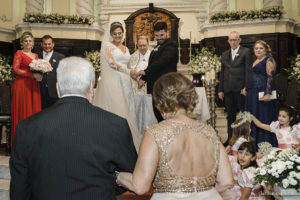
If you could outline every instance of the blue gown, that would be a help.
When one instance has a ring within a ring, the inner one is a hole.
[[[275,89],[275,87],[271,80],[272,77],[268,76],[266,70],[266,65],[267,61],[271,56],[267,56],[253,67],[251,65],[248,70],[248,76],[246,86],[247,92],[245,106],[245,111],[247,111],[254,115],[260,121],[265,124],[271,124],[271,122],[277,120],[278,110],[278,104],[277,99],[266,102],[258,100],[258,92],[272,93],[270,92]],[[259,128],[252,122],[251,129],[251,135],[255,140],[255,144],[257,149],[257,144],[264,142],[269,142],[273,147],[278,147],[278,143],[275,134],[264,130]]]

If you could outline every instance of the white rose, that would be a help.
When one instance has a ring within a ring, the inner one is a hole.
[[[289,186],[289,180],[287,179],[283,179],[282,182],[283,187],[286,188]]]
[[[297,181],[293,178],[289,178],[289,181],[291,185],[297,185]]]
[[[266,174],[266,170],[264,169],[262,169],[259,171],[260,175],[265,175]]]

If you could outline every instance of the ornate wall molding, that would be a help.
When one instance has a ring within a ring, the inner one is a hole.
[[[100,35],[103,31],[99,29],[99,27],[95,22],[93,25],[77,24],[59,24],[61,25],[53,24],[46,24],[36,23],[32,24],[28,23],[20,23],[15,26],[16,32],[16,38],[18,38],[23,31],[32,31],[35,37],[41,37],[45,34],[51,34],[53,37],[58,38],[82,39],[99,39]]]
[[[212,37],[227,36],[227,32],[226,34],[222,34],[222,28],[228,30],[243,29],[252,28],[253,26],[253,31],[255,31],[255,29],[257,34],[261,33],[256,29],[259,27],[265,27],[269,26],[273,27],[272,31],[270,32],[289,32],[294,33],[295,28],[297,24],[295,20],[287,18],[283,18],[279,20],[277,19],[273,19],[269,18],[271,19],[266,19],[262,20],[258,19],[254,20],[250,20],[244,21],[244,20],[225,22],[220,22],[211,24],[207,20],[201,29],[201,33],[206,37]],[[209,34],[209,32],[214,32],[219,35],[212,34]],[[267,33],[267,27],[264,32],[260,32],[263,33]],[[204,34],[207,33],[206,35]]]
[[[168,0],[164,1],[160,0],[142,1],[143,3],[139,0],[133,0],[124,2],[120,0],[100,0],[97,6],[99,12],[98,17],[99,21],[98,22],[101,28],[105,29],[109,20],[109,15],[120,14],[128,14],[128,16],[133,13],[140,9],[149,7],[149,3],[154,3],[154,7],[162,8],[174,13],[174,14],[179,13],[184,13],[186,12],[191,13],[195,13],[197,17],[198,23],[198,27],[201,27],[205,20],[207,16],[208,8],[208,0],[191,0],[187,1],[181,0]]]

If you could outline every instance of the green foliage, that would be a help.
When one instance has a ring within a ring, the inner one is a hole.
[[[9,83],[13,82],[13,81],[15,78],[15,76],[12,71],[12,67],[9,64],[10,57],[7,57],[1,54],[0,55],[0,83],[4,83],[5,82]]]
[[[24,22],[33,23],[42,23],[61,24],[86,24],[91,25],[93,24],[95,20],[94,17],[87,16],[73,15],[63,15],[55,13],[53,14],[33,13],[26,13],[24,16],[23,20]]]
[[[225,22],[240,20],[251,20],[260,19],[262,20],[268,18],[275,18],[279,19],[281,18],[283,13],[282,8],[278,7],[274,7],[274,8],[263,9],[259,10],[241,11],[236,11],[224,12],[216,13],[211,16],[209,20],[210,23]]]

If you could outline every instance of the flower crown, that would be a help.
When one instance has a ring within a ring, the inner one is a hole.
[[[237,123],[233,123],[231,124],[231,128],[236,128],[245,123],[248,121],[250,124],[252,121],[252,120],[249,112],[239,112],[236,119],[239,120],[237,119],[242,119],[241,121]]]

